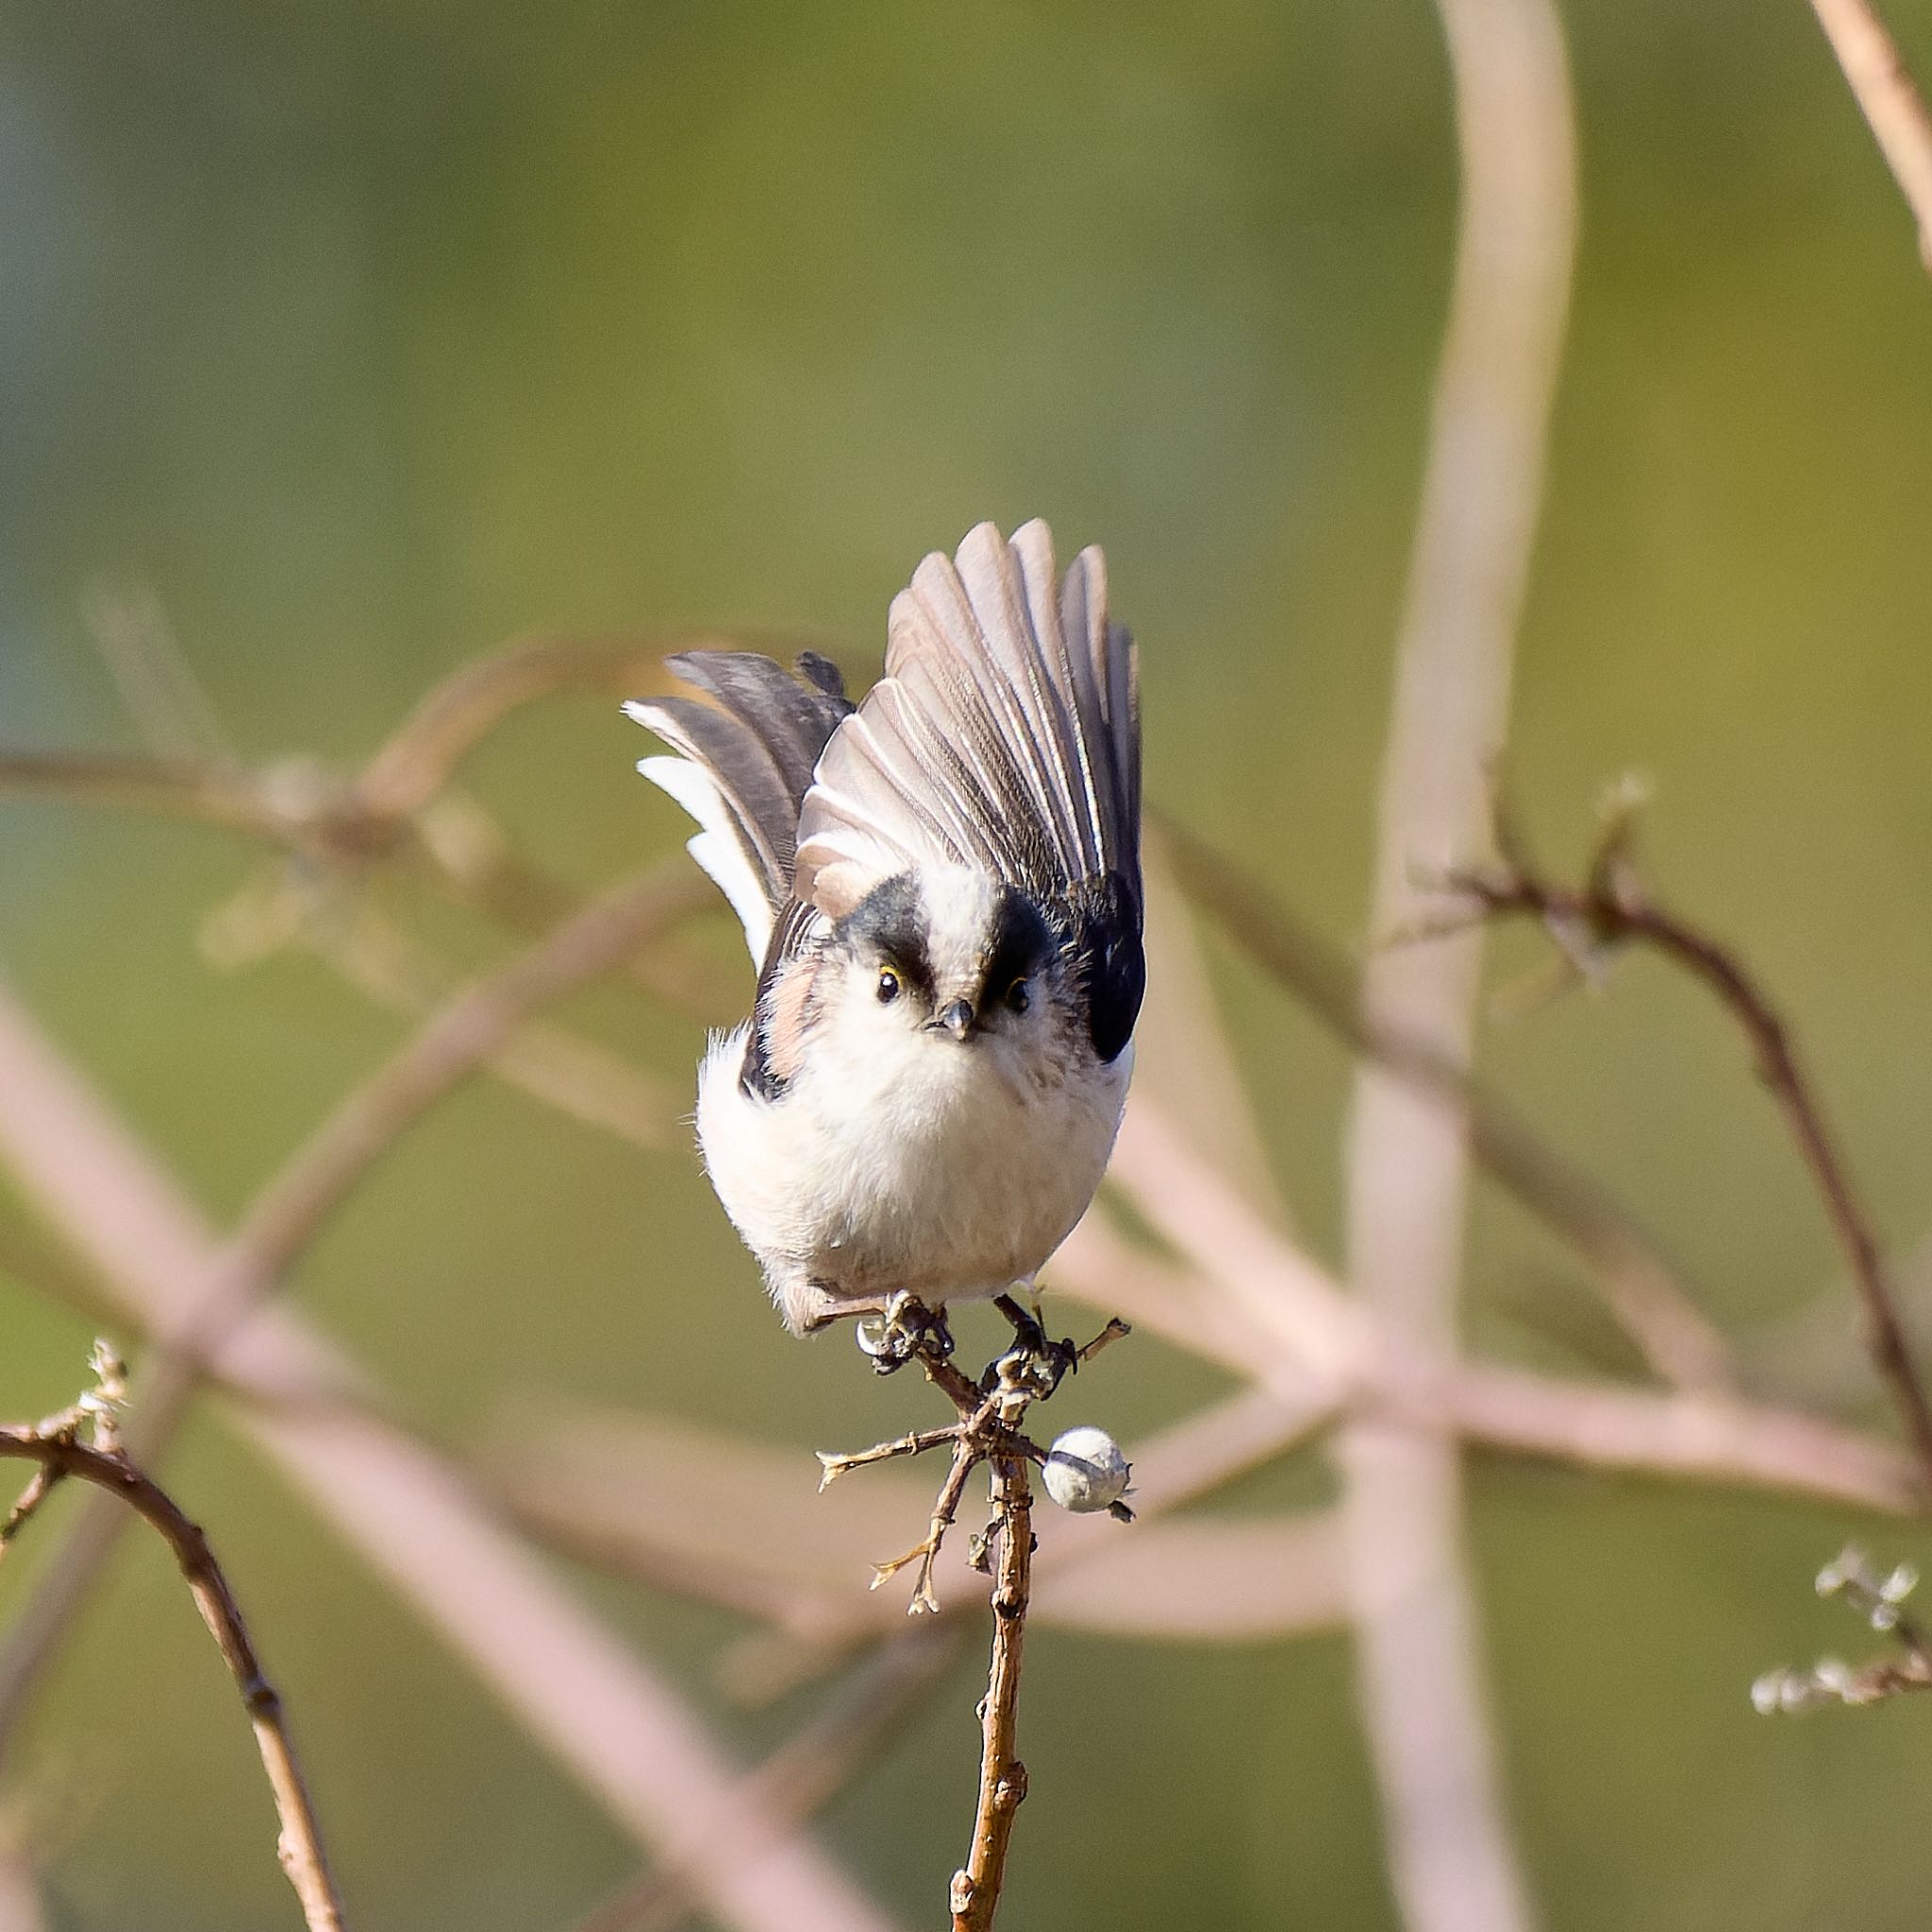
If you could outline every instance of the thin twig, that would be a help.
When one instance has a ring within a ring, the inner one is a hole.
[[[1295,915],[1270,888],[1208,842],[1171,824],[1163,832],[1179,861],[1175,872],[1191,900],[1214,919],[1257,965],[1348,1044],[1418,1089],[1462,1109],[1474,1159],[1519,1202],[1591,1262],[1594,1282],[1610,1310],[1655,1373],[1683,1387],[1717,1389],[1731,1381],[1727,1345],[1647,1229],[1593,1177],[1550,1144],[1507,1101],[1457,1058],[1362,1003],[1359,973],[1344,956]]]
[[[49,1921],[43,1909],[34,1859],[24,1831],[13,1818],[0,1811],[0,1932],[50,1932]]]
[[[1759,1075],[1771,1091],[1811,1175],[1860,1300],[1873,1365],[1897,1409],[1928,1489],[1932,1489],[1932,1407],[1910,1350],[1876,1235],[1780,1016],[1756,978],[1727,946],[1650,900],[1619,851],[1604,854],[1581,889],[1558,887],[1517,862],[1493,871],[1456,873],[1448,882],[1490,918],[1531,916],[1552,930],[1583,937],[1600,952],[1632,941],[1648,945],[1701,981],[1742,1029],[1753,1049]]]
[[[758,647],[752,641],[716,633],[671,639],[524,640],[467,660],[428,691],[365,766],[357,790],[370,810],[386,818],[411,816],[444,788],[466,755],[513,710],[563,691],[604,692],[615,697],[638,695],[644,687],[664,688],[663,658],[671,651]]]
[[[950,1440],[954,1452],[924,1541],[903,1556],[874,1567],[874,1589],[912,1562],[919,1565],[909,1613],[937,1616],[941,1607],[932,1588],[933,1569],[974,1470],[984,1462],[991,1471],[992,1521],[973,1545],[972,1565],[983,1571],[998,1551],[991,1604],[993,1629],[987,1694],[980,1704],[983,1760],[974,1835],[967,1863],[953,1877],[949,1894],[955,1932],[989,1932],[1000,1897],[1015,1814],[1025,1793],[1025,1772],[1014,1754],[1020,1674],[1033,1557],[1029,1461],[1046,1461],[1046,1454],[1020,1429],[1031,1403],[1050,1397],[1061,1377],[1131,1331],[1116,1317],[1086,1346],[1073,1351],[1048,1341],[1026,1312],[1006,1295],[996,1301],[1016,1327],[1016,1342],[975,1383],[950,1360],[951,1341],[916,1303],[893,1310],[879,1340],[883,1345],[900,1332],[911,1336],[908,1356],[952,1402],[958,1421],[950,1429],[911,1434],[853,1457],[820,1457],[827,1481],[849,1468],[922,1453]],[[1117,1506],[1118,1520],[1131,1521],[1131,1513]]]
[[[981,1706],[982,1749],[980,1781],[972,1846],[967,1865],[953,1876],[950,1897],[954,1932],[986,1932],[991,1927],[1004,1882],[1009,1844],[1018,1807],[1026,1795],[1026,1772],[1016,1752],[1018,1705],[1033,1547],[1030,1484],[1026,1461],[1018,1457],[993,1458],[992,1500],[997,1524],[998,1565],[992,1600],[993,1625],[987,1696]]]
[[[1462,188],[1454,283],[1434,395],[1425,474],[1396,656],[1395,694],[1379,792],[1372,930],[1407,915],[1413,863],[1455,845],[1482,811],[1481,770],[1505,740],[1514,651],[1541,501],[1548,428],[1567,317],[1575,225],[1574,133],[1562,25],[1553,0],[1436,0],[1449,56]],[[1393,1891],[1409,1932],[1524,1932],[1536,1918],[1513,1843],[1491,1734],[1462,1527],[1460,1474],[1455,1441],[1355,1422],[1338,1441],[1357,1630],[1357,1676],[1381,1801]],[[1469,1162],[1464,1110],[1369,1062],[1357,1070],[1346,1153],[1348,1275],[1366,1307],[1430,1368],[1456,1360]],[[1429,958],[1376,957],[1362,990],[1372,1024],[1400,1029],[1455,1065],[1470,1058],[1481,957],[1474,942]]]
[[[49,1460],[36,1470],[0,1526],[0,1556],[20,1534],[65,1477],[66,1472]]]
[[[254,1314],[214,1368],[255,1399],[237,1412],[242,1427],[328,1522],[431,1624],[530,1735],[647,1849],[683,1847],[710,1917],[739,1932],[891,1932],[892,1923],[817,1845],[743,1806],[739,1778],[698,1717],[633,1649],[598,1623],[504,1526],[458,1470],[390,1424],[349,1404],[345,1391],[375,1407],[379,1400],[331,1344],[286,1308]],[[125,1319],[154,1335],[186,1332],[215,1272],[216,1239],[175,1185],[47,1041],[0,981],[0,1155],[30,1200],[99,1274]]]
[[[70,803],[135,809],[192,820],[302,849],[368,851],[389,842],[391,830],[375,823],[349,788],[301,763],[258,772],[142,754],[53,751],[0,747],[0,796],[12,793]]]
[[[1812,0],[1812,8],[1917,225],[1922,262],[1932,272],[1932,118],[1892,38],[1869,0]]]
[[[1840,1598],[1878,1634],[1890,1637],[1902,1655],[1897,1657],[1875,1659],[1855,1668],[1836,1658],[1823,1658],[1807,1671],[1775,1670],[1759,1677],[1752,1688],[1752,1701],[1761,1714],[1793,1713],[1826,1704],[1863,1706],[1909,1691],[1932,1689],[1932,1642],[1924,1627],[1904,1607],[1918,1587],[1919,1574],[1913,1564],[1899,1564],[1888,1574],[1880,1574],[1863,1551],[1853,1544],[1819,1573],[1815,1585],[1819,1596]]]
[[[157,1463],[184,1418],[205,1367],[253,1308],[274,1292],[348,1193],[416,1120],[508,1043],[530,1016],[622,962],[658,929],[679,895],[674,870],[660,865],[595,900],[544,939],[448,1002],[325,1119],[256,1197],[180,1325],[158,1333],[157,1357],[129,1423],[131,1439],[142,1460]],[[115,1511],[83,1512],[0,1654],[0,1756],[18,1724],[33,1684],[72,1623],[76,1606],[110,1553],[124,1519]]]
[[[249,1716],[280,1821],[278,1856],[311,1932],[341,1932],[344,1915],[329,1870],[320,1829],[297,1760],[281,1698],[265,1675],[227,1581],[201,1529],[123,1452],[104,1450],[79,1441],[71,1428],[46,1431],[24,1426],[0,1426],[0,1457],[35,1461],[42,1490],[64,1478],[83,1481],[116,1498],[151,1524],[167,1543],[234,1680]]]
[[[958,1654],[958,1631],[926,1626],[900,1631],[860,1664],[817,1716],[772,1752],[743,1782],[742,1804],[782,1826],[797,1828],[817,1813],[874,1759],[876,1753],[917,1708]],[[675,1856],[582,1919],[575,1932],[670,1932],[700,1900],[686,1861]]]

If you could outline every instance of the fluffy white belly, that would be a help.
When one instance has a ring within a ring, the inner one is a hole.
[[[1108,1067],[1088,1060],[1060,1077],[1041,1078],[994,1038],[962,1042],[924,1034],[862,1059],[842,1058],[835,1078],[820,1063],[807,1066],[781,1098],[768,1101],[745,1094],[737,1082],[747,1029],[715,1040],[701,1071],[697,1125],[708,1169],[731,1221],[763,1265],[774,1296],[791,1313],[807,1283],[855,1300],[907,1289],[932,1304],[991,1294],[1031,1278],[1084,1213],[1101,1178],[1118,1128],[1131,1064],[1131,1048]]]

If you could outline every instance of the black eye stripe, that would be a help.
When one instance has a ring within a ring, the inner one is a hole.
[[[1056,951],[1055,938],[1037,907],[1021,892],[1003,887],[982,959],[980,1002],[987,1004],[1006,999],[1015,983],[1039,972]]]
[[[925,938],[924,911],[911,875],[901,874],[882,882],[841,921],[836,930],[855,957],[869,964],[882,964],[896,973],[908,988],[930,999],[933,982]]]

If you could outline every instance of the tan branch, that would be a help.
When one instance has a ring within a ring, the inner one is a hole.
[[[305,765],[258,771],[138,754],[28,750],[0,747],[0,796],[14,794],[188,819],[281,843],[311,848],[365,847],[387,837],[345,787],[330,782]]]
[[[416,1120],[510,1041],[529,1017],[621,963],[656,931],[680,896],[672,868],[659,866],[594,901],[533,946],[451,1000],[334,1110],[259,1192],[177,1325],[159,1330],[158,1358],[130,1422],[131,1440],[143,1461],[157,1462],[183,1419],[204,1368],[250,1311],[275,1290],[349,1192]],[[121,1518],[111,1510],[83,1514],[0,1657],[0,1749],[19,1721],[29,1691],[119,1534]]]
[[[1396,658],[1394,700],[1380,789],[1372,930],[1405,919],[1414,864],[1455,847],[1483,810],[1483,771],[1505,739],[1514,648],[1541,501],[1547,430],[1566,324],[1575,217],[1573,114],[1561,24],[1552,0],[1437,0],[1448,48],[1461,173],[1461,208],[1449,318],[1436,382],[1427,458]],[[1462,1528],[1460,1475],[1454,1441],[1356,1422],[1338,1440],[1357,1636],[1357,1675],[1380,1795],[1393,1890],[1409,1932],[1524,1932],[1536,1919],[1512,1841],[1491,1735]],[[1357,1070],[1346,1151],[1348,1274],[1363,1304],[1419,1359],[1435,1367],[1456,1359],[1468,1165],[1464,1111],[1370,1063]],[[1481,958],[1470,944],[1428,958],[1382,956],[1372,961],[1362,994],[1373,1025],[1397,1029],[1459,1068],[1470,1057]]]
[[[744,1806],[740,1778],[685,1701],[563,1589],[552,1572],[514,1539],[457,1470],[391,1425],[349,1405],[344,1391],[374,1407],[381,1402],[339,1353],[288,1309],[267,1308],[251,1317],[212,1367],[225,1383],[257,1398],[237,1412],[243,1428],[340,1533],[442,1637],[537,1741],[647,1848],[684,1848],[708,1914],[738,1932],[891,1932],[892,1922],[811,1843]],[[188,1333],[216,1268],[216,1239],[173,1184],[55,1050],[0,984],[0,1157],[47,1220],[97,1272],[125,1319],[154,1335]]]
[[[563,691],[603,693],[618,699],[666,687],[662,658],[673,650],[746,648],[744,640],[708,633],[675,639],[578,641],[541,638],[518,641],[465,661],[428,692],[365,766],[357,790],[369,809],[382,817],[402,818],[418,811],[445,786],[468,753],[513,710]]]
[[[1812,0],[1813,9],[1917,225],[1922,261],[1932,272],[1932,119],[1895,42],[1870,0]]]
[[[987,1932],[992,1925],[1003,1884],[1011,1835],[1018,1808],[1026,1794],[1026,1771],[1017,1756],[1017,1717],[1033,1545],[1029,1474],[1024,1460],[1002,1457],[993,1461],[993,1503],[998,1524],[997,1581],[992,1599],[993,1625],[987,1693],[981,1707],[982,1750],[980,1782],[972,1846],[967,1865],[954,1875],[950,1897],[954,1932]]]
[[[341,1932],[344,1915],[329,1870],[319,1825],[297,1761],[282,1700],[262,1670],[237,1603],[203,1531],[125,1454],[83,1443],[70,1431],[0,1425],[0,1457],[33,1461],[40,1492],[66,1478],[85,1482],[116,1498],[151,1525],[168,1544],[247,1710],[281,1824],[278,1856],[311,1932]],[[17,1510],[8,1530],[17,1529],[25,1515]]]
[[[1176,874],[1191,899],[1221,925],[1251,959],[1342,1040],[1411,1086],[1462,1110],[1473,1158],[1521,1204],[1587,1258],[1604,1301],[1655,1372],[1682,1386],[1715,1388],[1730,1380],[1727,1346],[1649,1233],[1596,1179],[1564,1157],[1458,1058],[1364,1005],[1356,967],[1296,916],[1269,888],[1206,841],[1171,825],[1165,835],[1180,861]]]
[[[1815,1187],[1858,1295],[1874,1367],[1896,1409],[1932,1492],[1932,1405],[1912,1355],[1875,1231],[1780,1015],[1757,979],[1731,949],[1648,898],[1624,857],[1620,832],[1614,829],[1583,888],[1555,886],[1517,859],[1495,871],[1455,874],[1450,880],[1489,918],[1526,916],[1539,920],[1563,941],[1603,951],[1633,941],[1652,948],[1703,983],[1742,1030],[1752,1049],[1759,1076],[1771,1092]]]
[[[915,1711],[958,1655],[959,1631],[924,1626],[909,1630],[901,1624],[893,1637],[864,1660],[816,1717],[774,1750],[742,1783],[742,1805],[784,1827],[797,1828],[817,1813],[872,1762],[880,1747]],[[686,1859],[673,1857],[597,1908],[576,1927],[576,1932],[670,1932],[699,1900]]]

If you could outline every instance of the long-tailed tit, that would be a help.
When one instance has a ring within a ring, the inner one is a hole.
[[[891,605],[885,675],[855,708],[833,664],[808,655],[794,676],[765,657],[738,652],[689,653],[669,661],[713,702],[653,698],[625,708],[680,755],[647,758],[639,767],[701,825],[688,848],[738,911],[759,976],[752,1020],[711,1041],[700,1069],[697,1128],[710,1179],[791,1330],[802,1333],[846,1315],[881,1313],[908,1294],[929,1308],[1028,1285],[1091,1202],[1122,1118],[1143,983],[1137,666],[1129,635],[1108,619],[1104,558],[1090,547],[1059,579],[1047,526],[1034,521],[1005,541],[990,523],[973,529],[953,559],[931,554]]]

